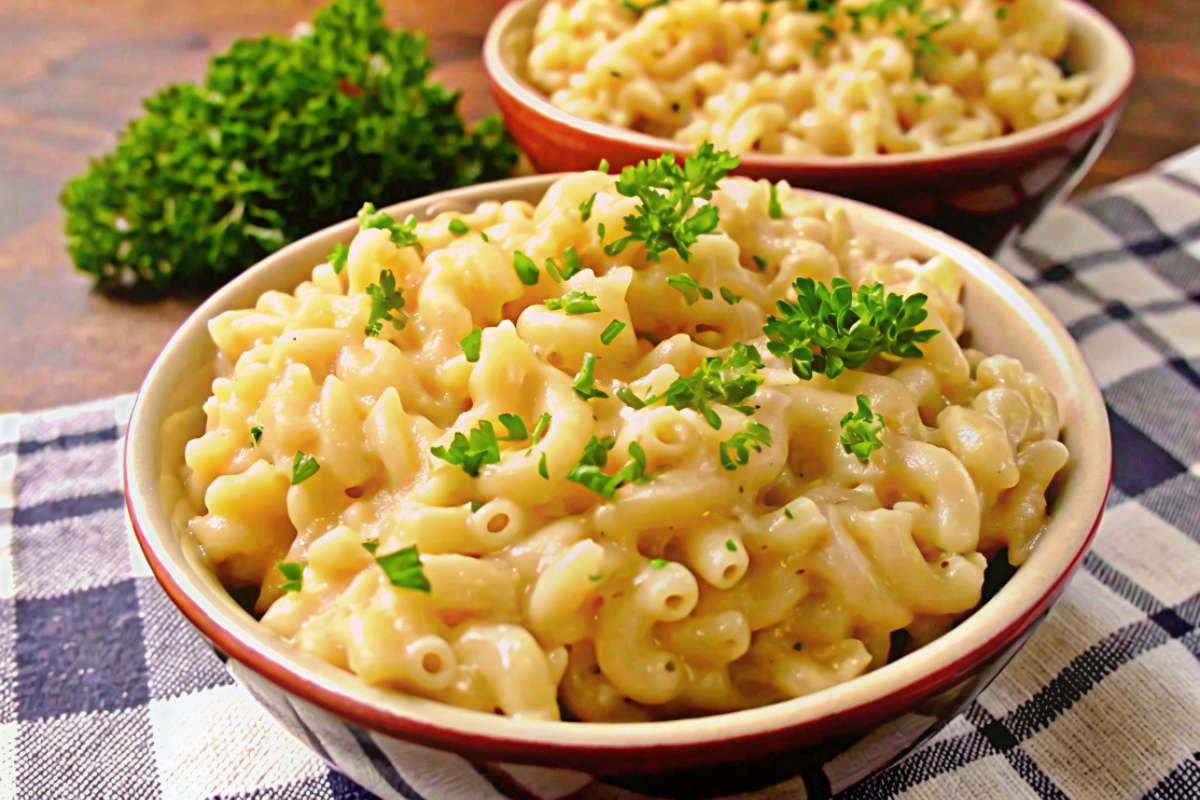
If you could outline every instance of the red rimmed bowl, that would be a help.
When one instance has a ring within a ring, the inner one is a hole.
[[[942,638],[876,671],[822,692],[763,708],[690,720],[627,724],[532,722],[478,713],[370,687],[353,675],[300,651],[260,626],[219,584],[184,530],[191,510],[182,505],[179,475],[185,443],[205,430],[200,405],[209,395],[215,351],[206,323],[224,311],[252,306],[260,294],[271,289],[292,290],[337,243],[350,240],[358,224],[351,220],[321,231],[268,257],[215,294],[184,323],[152,367],[131,414],[124,461],[126,498],[134,529],[156,578],[191,622],[227,659],[231,671],[280,722],[333,766],[383,797],[409,796],[399,786],[415,764],[435,764],[461,757],[477,764],[521,764],[552,768],[536,781],[579,786],[596,776],[647,792],[712,796],[797,777],[807,784],[838,790],[882,767],[945,723],[991,681],[1048,611],[1082,557],[1101,514],[1110,479],[1111,447],[1103,399],[1074,342],[1049,311],[1012,277],[980,253],[932,229],[878,208],[821,196],[844,204],[855,228],[897,252],[926,258],[941,252],[960,264],[964,276],[966,316],[975,347],[1018,357],[1045,381],[1059,399],[1070,460],[1052,488],[1050,523],[1030,558],[993,599]],[[466,210],[486,200],[539,200],[556,177],[546,175],[475,186],[400,204],[387,209],[392,215],[425,218],[449,209]],[[529,771],[486,767],[482,772],[503,781],[528,779]],[[481,775],[463,762],[464,775]]]
[[[1084,177],[1116,130],[1134,75],[1134,58],[1129,44],[1113,24],[1081,0],[1060,0],[1068,15],[1070,38],[1064,61],[1070,73],[1087,73],[1093,82],[1087,100],[1063,117],[1021,132],[972,144],[950,147],[936,153],[917,153],[860,157],[796,157],[754,153],[743,154],[736,174],[789,182],[793,186],[827,192],[881,206],[942,230],[985,252],[992,254],[1009,235],[1029,224],[1051,203],[1067,195]],[[490,26],[482,55],[492,91],[509,130],[539,172],[576,171],[595,168],[603,156],[617,169],[670,151],[682,157],[692,150],[682,143],[576,117],[556,107],[526,79],[525,66],[536,21],[545,0],[517,0],[504,8]]]

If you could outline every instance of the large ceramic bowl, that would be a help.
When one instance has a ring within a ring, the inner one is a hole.
[[[181,505],[180,469],[185,442],[205,429],[199,406],[209,396],[215,350],[206,323],[224,311],[251,307],[264,290],[291,290],[340,242],[350,241],[358,226],[351,220],[319,232],[270,256],[218,292],[187,320],[152,367],[131,414],[124,462],[127,503],[135,531],[158,581],[191,622],[227,659],[234,672],[279,720],[349,777],[388,797],[388,759],[413,762],[414,744],[454,753],[479,764],[516,763],[576,771],[627,784],[645,792],[709,796],[796,776],[839,788],[887,764],[922,737],[929,735],[988,684],[1045,615],[1084,554],[1101,513],[1110,479],[1111,445],[1102,397],[1073,341],[1042,304],[995,263],[950,237],[886,211],[846,200],[848,214],[856,229],[899,252],[924,257],[943,252],[962,266],[966,317],[974,346],[1015,356],[1043,379],[1059,400],[1070,459],[1051,490],[1050,522],[1032,556],[993,599],[942,638],[886,666],[831,689],[767,707],[697,719],[633,724],[603,724],[523,721],[461,709],[368,686],[352,674],[302,652],[257,624],[217,582],[181,525],[191,512]],[[397,218],[470,208],[485,200],[539,200],[556,176],[535,176],[461,189],[388,208]],[[427,754],[417,761],[431,765],[444,755]]]
[[[1064,60],[1070,73],[1088,73],[1093,83],[1086,101],[1063,117],[1018,133],[937,152],[855,157],[797,157],[753,153],[743,154],[737,174],[787,181],[793,186],[829,192],[881,206],[929,224],[990,253],[1011,233],[1030,222],[1051,202],[1066,195],[1085,176],[1116,128],[1135,72],[1132,51],[1120,32],[1104,17],[1080,0],[1060,0],[1069,16],[1070,42]],[[525,71],[534,25],[545,0],[518,0],[508,5],[493,21],[482,54],[492,90],[510,132],[540,172],[575,171],[594,168],[603,156],[617,169],[670,151],[683,156],[692,148],[678,142],[576,117],[551,105],[546,96],[527,82]]]

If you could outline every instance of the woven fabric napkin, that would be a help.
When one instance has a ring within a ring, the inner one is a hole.
[[[1106,395],[1115,443],[1115,482],[1104,521],[1081,569],[1043,625],[988,690],[937,736],[893,767],[845,790],[854,769],[830,775],[824,788],[798,780],[742,797],[746,800],[802,797],[839,791],[846,798],[1040,797],[1045,798],[1200,798],[1200,312],[1200,148],[1049,214],[1000,259],[1050,306],[1077,339]],[[84,406],[0,418],[0,798],[278,798],[309,800],[372,797],[326,766],[261,712],[158,588],[128,530],[120,488],[119,447],[132,398],[127,396]],[[414,748],[409,758],[381,769],[377,793],[395,798],[504,798],[491,782],[462,759]],[[506,776],[533,797],[628,800],[637,796],[616,788],[535,770],[517,770]]]

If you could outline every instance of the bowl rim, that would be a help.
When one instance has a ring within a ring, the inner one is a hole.
[[[1084,101],[1065,115],[1021,131],[972,143],[949,146],[938,151],[860,156],[795,156],[751,152],[739,154],[741,171],[792,169],[827,170],[908,167],[1001,156],[1021,151],[1040,142],[1066,136],[1107,116],[1125,99],[1132,85],[1135,71],[1135,59],[1131,45],[1118,28],[1098,11],[1081,0],[1059,0],[1067,14],[1069,28],[1086,25],[1105,42],[1104,57],[1111,71],[1108,80],[1098,86],[1092,85]],[[483,48],[483,63],[493,89],[510,97],[524,108],[563,126],[611,144],[633,145],[657,153],[670,151],[678,156],[685,156],[695,148],[685,143],[579,117],[552,105],[544,94],[508,66],[503,55],[503,41],[521,14],[530,6],[544,4],[547,0],[511,0],[494,19],[487,32]]]
[[[327,252],[334,242],[349,240],[358,226],[354,218],[319,231],[268,256],[208,298],[178,329],[150,369],[130,413],[122,467],[126,504],[133,531],[156,579],[192,624],[221,651],[290,693],[359,726],[404,740],[500,760],[553,765],[580,754],[620,754],[652,748],[664,756],[699,745],[726,745],[738,740],[753,741],[803,727],[845,719],[870,706],[898,707],[913,697],[950,688],[1017,639],[1053,602],[1082,559],[1100,521],[1113,474],[1111,441],[1103,398],[1076,344],[1046,306],[1006,271],[978,251],[920,223],[864,203],[798,188],[808,196],[843,205],[852,221],[891,230],[912,244],[945,253],[1019,309],[1076,385],[1080,441],[1071,456],[1078,459],[1073,489],[1060,495],[1054,536],[1047,535],[1003,590],[948,633],[900,660],[828,689],[764,707],[691,719],[638,723],[571,723],[519,720],[463,709],[369,686],[352,674],[303,652],[261,627],[250,615],[209,598],[193,566],[174,556],[166,542],[175,537],[168,514],[157,500],[162,420],[154,411],[163,411],[179,377],[172,375],[172,360],[208,337],[207,322],[238,294],[322,244]],[[424,213],[450,203],[476,203],[529,190],[547,190],[561,173],[506,180],[452,190],[389,206],[389,214]]]

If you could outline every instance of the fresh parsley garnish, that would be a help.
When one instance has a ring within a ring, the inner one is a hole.
[[[793,285],[798,301],[794,304],[781,299],[776,302],[782,317],[769,316],[763,330],[769,339],[768,348],[772,354],[789,361],[796,376],[808,380],[814,372],[836,377],[845,369],[858,369],[880,353],[905,358],[919,358],[922,354],[917,345],[937,335],[937,329],[915,330],[929,316],[923,306],[927,296],[918,293],[905,297],[895,294],[884,295],[883,283],[860,287],[856,292],[845,279],[833,278],[832,289],[809,278],[798,278]]]
[[[391,271],[386,269],[380,271],[379,284],[369,284],[365,290],[372,302],[369,319],[365,329],[365,335],[375,337],[381,334],[384,321],[390,321],[398,331],[404,327],[406,316],[403,311],[405,301],[401,290],[397,290],[395,277]],[[391,315],[396,311],[396,316]]]
[[[453,218],[448,224],[448,231],[456,236],[461,236],[467,234],[469,231],[469,226],[460,218]]]
[[[376,555],[375,560],[393,586],[429,593],[432,588],[423,570],[417,546],[413,545],[383,556]]]
[[[70,253],[78,269],[94,276],[102,288],[141,296],[179,291],[207,292],[288,243],[340,221],[367,196],[399,201],[507,176],[519,153],[496,116],[467,129],[459,113],[459,93],[429,79],[433,66],[423,33],[389,29],[376,0],[335,0],[316,11],[310,32],[300,36],[269,35],[240,41],[213,58],[201,85],[173,84],[145,100],[145,110],[83,174],[68,183],[62,195]]]
[[[643,5],[638,5],[630,0],[621,0],[621,5],[625,8],[635,13],[640,14],[652,8],[667,4],[671,0],[653,0]]]
[[[857,410],[846,414],[840,421],[841,429],[840,442],[845,452],[854,455],[864,464],[868,462],[870,454],[884,445],[877,435],[884,430],[885,421],[882,415],[872,412],[867,395],[859,394],[857,398]]]
[[[297,451],[293,460],[293,471],[291,481],[291,485],[297,485],[314,476],[321,467],[314,456]]]
[[[733,305],[739,303],[742,298],[734,293],[728,287],[720,287],[720,295],[728,304]]]
[[[528,431],[524,422],[519,415],[503,413],[499,415],[499,420],[506,430],[506,435],[498,437],[498,441],[523,441],[529,437]]]
[[[827,24],[823,24],[818,27],[818,31],[823,37],[815,43],[812,50],[814,58],[820,59],[825,46],[838,38],[836,30]]]
[[[486,232],[482,231],[481,230],[479,234],[483,242],[490,242],[489,237]]]
[[[613,319],[600,335],[601,342],[606,345],[610,345],[622,331],[627,327],[626,323]]]
[[[607,394],[595,388],[594,377],[595,355],[586,351],[583,357],[581,369],[573,383],[573,390],[580,399],[586,401],[592,398],[608,398]]]
[[[544,479],[549,479],[547,459],[547,455],[544,451],[540,456],[538,467],[538,474]]]
[[[794,515],[790,508],[786,507],[784,509],[784,516],[790,520],[794,520]]]
[[[376,540],[370,540],[362,542],[362,546],[367,552],[373,556],[377,550],[380,543]]]
[[[760,52],[762,36],[755,36],[751,41],[749,49],[752,54],[756,55]]]
[[[667,284],[678,291],[683,295],[687,305],[692,305],[701,297],[710,301],[713,297],[711,290],[701,286],[695,278],[685,274],[677,274],[668,277]]]
[[[650,564],[653,569],[661,569],[666,566],[667,563],[670,563],[665,559],[660,558],[656,558],[651,560]]]
[[[500,463],[500,456],[497,437],[491,422],[482,419],[477,427],[469,431],[469,437],[460,432],[455,433],[450,447],[440,446],[433,447],[430,451],[433,456],[455,466],[460,466],[465,473],[472,477],[478,477],[481,465]]]
[[[776,185],[772,184],[769,191],[768,210],[769,217],[772,219],[781,219],[783,215],[782,208],[778,198],[778,189]]]
[[[649,332],[643,331],[636,331],[635,336],[639,339],[645,340],[653,346],[657,346],[660,342],[658,338]]]
[[[563,253],[563,266],[561,270],[562,279],[568,280],[583,269],[582,260],[573,246],[568,246]]]
[[[584,201],[580,204],[579,208],[582,222],[587,222],[591,215],[594,203],[598,194],[594,192]]]
[[[1007,6],[1002,6],[997,9],[995,16],[997,20],[1003,21],[1007,19],[1008,15],[1008,10]]]
[[[602,158],[597,167],[597,171],[602,172],[600,173],[608,174],[610,170],[610,166],[608,161],[606,158]]]
[[[469,506],[471,513],[477,512],[481,509],[484,504],[485,503],[481,500],[476,499],[469,502]]]
[[[478,362],[481,353],[482,333],[482,328],[476,328],[459,342],[465,357],[468,362]]]
[[[755,346],[737,342],[732,347],[728,356],[723,360],[717,356],[707,357],[689,377],[679,377],[660,395],[642,399],[647,406],[662,399],[668,405],[678,409],[691,408],[699,412],[713,429],[721,429],[721,419],[712,406],[718,403],[746,415],[753,414],[753,408],[742,403],[752,396],[764,379],[757,371],[764,365]]]
[[[348,257],[349,249],[347,245],[343,243],[337,243],[328,258],[328,261],[335,273],[340,275],[346,264]]]
[[[592,435],[578,463],[571,468],[567,476],[569,480],[584,486],[599,495],[611,499],[617,489],[626,482],[643,483],[650,479],[645,472],[647,463],[644,450],[638,442],[631,442],[628,449],[631,460],[624,465],[612,476],[607,475],[603,470],[607,466],[608,454],[615,445],[615,437],[598,438]]]
[[[771,437],[769,429],[764,425],[751,421],[746,421],[743,431],[734,434],[729,440],[719,443],[719,456],[721,464],[726,470],[733,471],[739,466],[748,463],[750,448],[757,452],[761,452],[762,446],[771,446]]]
[[[544,302],[547,309],[556,311],[561,310],[570,315],[580,315],[599,312],[600,308],[596,302],[596,297],[582,291],[570,291],[558,298],[549,298]]]
[[[735,542],[731,539],[726,539],[725,546],[727,550],[732,552],[736,552],[738,548]]]
[[[391,215],[384,211],[377,211],[372,203],[366,201],[358,213],[358,218],[360,230],[379,229],[388,231],[391,239],[396,246],[401,248],[411,246],[416,246],[419,242],[415,232],[417,224],[415,216],[411,215],[402,223],[398,223]]]
[[[616,182],[617,191],[623,196],[637,198],[640,202],[633,213],[623,218],[627,236],[605,245],[605,253],[611,256],[621,253],[628,244],[643,241],[647,260],[656,262],[667,249],[674,249],[685,262],[690,258],[690,248],[700,236],[716,230],[720,215],[714,205],[706,204],[693,211],[697,199],[710,199],[720,180],[739,163],[738,157],[724,151],[715,151],[712,143],[706,142],[679,167],[672,153],[665,153],[657,159],[644,161],[635,166],[625,168]]]
[[[630,387],[626,386],[616,391],[617,398],[627,405],[635,410],[639,410],[645,408],[647,403],[636,395]]]
[[[538,283],[540,273],[536,265],[530,257],[523,252],[517,251],[514,254],[514,269],[520,280],[524,285],[532,286]]]
[[[533,431],[531,442],[532,445],[537,445],[541,440],[549,426],[551,419],[551,415],[547,412],[541,415]]]
[[[277,565],[278,569],[287,580],[279,588],[285,592],[297,592],[301,591],[303,574],[304,568],[302,564],[293,562],[282,562]]]
[[[759,271],[765,271],[767,264],[766,260],[762,257],[758,255],[751,256],[752,260],[756,265]]]
[[[252,447],[257,447],[260,443],[264,431],[263,427],[255,425],[250,428],[250,442]]]

